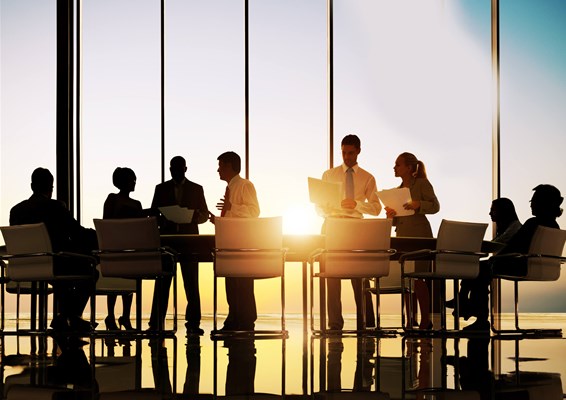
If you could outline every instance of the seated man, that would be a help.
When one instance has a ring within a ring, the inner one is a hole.
[[[89,254],[98,247],[95,231],[81,226],[73,217],[63,202],[51,199],[54,179],[49,170],[42,168],[36,168],[32,174],[31,186],[33,193],[30,198],[21,202],[12,208],[10,212],[10,225],[18,225],[38,223],[44,222],[50,237],[53,252],[65,251],[85,254]],[[51,282],[54,289],[54,294],[58,300],[57,307],[58,314],[51,323],[51,327],[56,330],[69,331],[91,331],[92,325],[80,317],[92,293],[94,287],[93,282],[86,279],[79,280],[58,280]],[[96,276],[96,270],[86,261],[75,259],[64,260],[60,258],[56,260],[55,268],[59,273],[66,274]]]
[[[532,237],[539,226],[543,226],[560,229],[556,220],[562,213],[560,206],[563,200],[560,191],[552,185],[542,184],[534,188],[534,193],[531,200],[531,208],[533,217],[527,220],[517,232],[498,253],[498,255],[513,253],[528,253]],[[464,313],[468,313],[472,316],[477,316],[477,321],[463,329],[468,330],[489,330],[488,316],[489,312],[489,285],[492,279],[492,271],[501,274],[519,276],[526,274],[526,263],[520,261],[498,260],[494,262],[490,260],[481,263],[479,276],[475,279],[470,281],[470,297],[460,305]]]

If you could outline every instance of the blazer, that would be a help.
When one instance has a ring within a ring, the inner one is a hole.
[[[175,183],[172,179],[157,185],[156,185],[151,207],[154,213],[159,216],[158,220],[161,233],[170,234],[174,233],[199,234],[198,225],[208,221],[208,210],[202,186],[185,179],[182,184],[181,200],[177,202],[175,194]],[[196,210],[192,222],[188,224],[177,224],[168,220],[159,213],[158,207],[167,206],[176,205]]]

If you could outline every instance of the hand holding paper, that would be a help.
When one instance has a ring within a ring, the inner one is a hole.
[[[410,192],[409,188],[395,188],[393,189],[379,191],[378,195],[381,201],[386,208],[389,208],[395,211],[395,216],[405,216],[414,215],[415,212],[414,209],[406,209],[403,205],[412,203]]]

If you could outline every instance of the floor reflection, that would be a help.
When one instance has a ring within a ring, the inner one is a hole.
[[[39,338],[0,335],[2,395],[6,400],[78,398],[103,399],[123,398],[129,400],[142,397],[152,399],[184,398],[302,397],[364,399],[441,399],[452,398],[497,399],[562,399],[564,391],[562,377],[566,372],[566,341],[561,338],[440,338],[405,338],[401,335],[382,337],[314,337],[303,335],[302,321],[298,318],[288,322],[289,339],[229,339],[214,341],[208,336],[186,336],[180,331],[176,337],[163,339],[87,338]],[[566,323],[566,317],[560,316],[555,323],[559,325]]]

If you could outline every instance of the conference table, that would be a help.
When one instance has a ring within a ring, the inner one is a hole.
[[[325,248],[325,236],[320,234],[309,234],[305,235],[283,235],[283,248],[287,249],[285,262],[300,262],[302,266],[302,292],[303,325],[305,332],[307,329],[307,288],[308,284],[307,271],[307,265],[310,256],[315,249]],[[197,262],[213,262],[212,252],[215,247],[215,234],[169,234],[161,236],[161,244],[172,248],[178,252],[184,260]],[[436,249],[436,238],[410,237],[391,237],[390,247],[397,250],[392,259],[398,259],[401,254],[422,249]],[[484,240],[481,251],[492,254],[501,248],[501,244]]]

